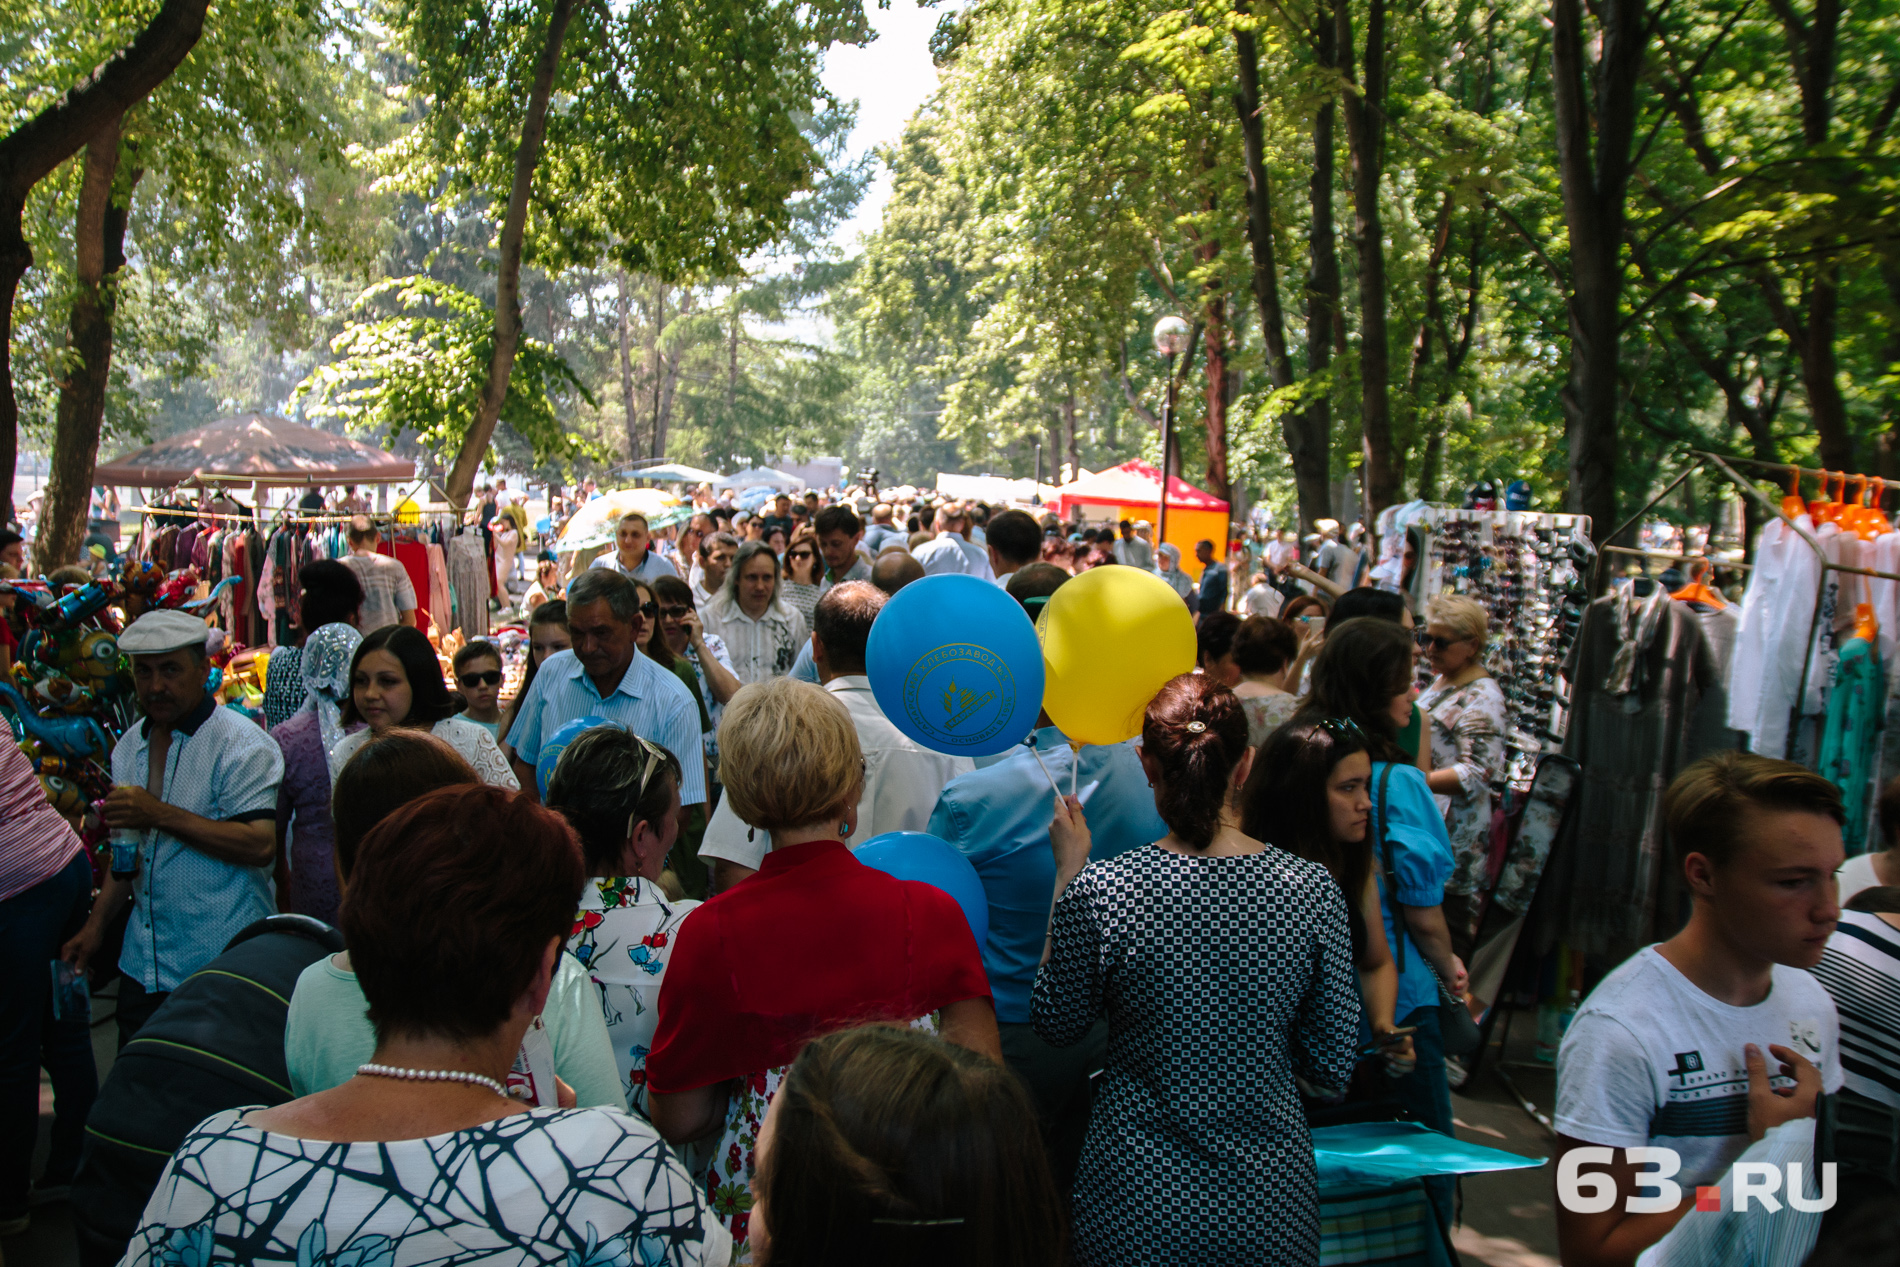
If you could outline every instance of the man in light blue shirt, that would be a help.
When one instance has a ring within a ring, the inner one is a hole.
[[[663,576],[679,576],[673,563],[653,549],[653,540],[646,516],[636,510],[622,515],[616,526],[616,548],[596,558],[590,566],[594,568],[610,569],[624,576],[643,581],[650,582]]]
[[[956,846],[976,868],[989,901],[989,934],[980,951],[990,981],[1005,1061],[1025,1080],[1037,1104],[1051,1161],[1063,1191],[1077,1163],[1088,1120],[1088,1080],[1106,1056],[1107,1026],[1100,1021],[1083,1042],[1067,1049],[1051,1047],[1032,1028],[1030,997],[1048,926],[1056,873],[1048,831],[1056,801],[1050,778],[1067,793],[1073,768],[1077,795],[1085,807],[1092,836],[1091,860],[1105,859],[1167,837],[1169,828],[1160,819],[1133,741],[1111,746],[1082,746],[1079,756],[1045,714],[1033,737],[1035,753],[1020,747],[993,764],[954,779],[942,792],[926,830]]]
[[[587,569],[570,584],[566,598],[572,649],[551,655],[540,667],[509,734],[515,771],[525,794],[536,794],[535,768],[543,743],[568,721],[595,715],[625,726],[638,735],[661,745],[680,760],[682,771],[680,795],[683,809],[706,802],[705,772],[698,704],[679,678],[639,652],[634,640],[640,617],[638,593],[629,580],[611,569]]]
[[[275,912],[270,869],[275,857],[274,823],[284,760],[276,744],[263,729],[233,710],[220,708],[209,690],[204,620],[183,611],[149,612],[126,629],[118,644],[132,659],[134,686],[145,718],[125,731],[110,754],[114,789],[104,800],[103,815],[110,829],[136,835],[138,863],[132,876],[109,875],[86,925],[61,955],[83,970],[118,913],[132,904],[118,961],[122,975],[117,1013],[121,1049],[173,990],[222,952],[231,938],[249,924]]]

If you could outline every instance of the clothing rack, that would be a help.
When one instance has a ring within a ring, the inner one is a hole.
[[[1596,566],[1595,588],[1601,590],[1607,553],[1628,551],[1608,544],[1638,524],[1659,504],[1698,471],[1712,468],[1794,532],[1814,553],[1822,569],[1823,583],[1818,586],[1806,644],[1812,648],[1828,590],[1824,579],[1829,571],[1900,582],[1900,575],[1832,562],[1817,537],[1790,518],[1778,504],[1762,494],[1755,481],[1735,470],[1736,464],[1795,476],[1796,480],[1811,475],[1822,479],[1824,496],[1827,481],[1856,482],[1863,490],[1870,484],[1877,486],[1876,496],[1883,497],[1889,484],[1882,479],[1849,472],[1827,471],[1690,449],[1681,455],[1691,460],[1672,482],[1604,538]],[[1814,656],[1804,658],[1795,700],[1804,699]],[[1798,731],[1792,726],[1784,746],[1783,757],[1792,753]]]
[[[1605,552],[1648,559],[1663,559],[1685,562],[1702,562],[1714,568],[1745,571],[1752,570],[1753,565],[1745,562],[1718,560],[1704,554],[1692,555],[1641,548],[1607,545],[1602,548]]]

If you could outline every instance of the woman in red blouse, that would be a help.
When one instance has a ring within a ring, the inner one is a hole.
[[[705,1179],[715,1210],[743,1245],[751,1202],[749,1187],[759,1126],[786,1068],[809,1039],[865,1021],[932,1024],[945,1039],[1000,1061],[1001,1055],[988,984],[970,927],[954,899],[930,885],[896,879],[858,863],[843,843],[855,830],[864,763],[854,728],[844,705],[816,686],[780,677],[742,689],[728,706],[719,731],[725,792],[741,820],[770,835],[772,849],[755,875],[696,909],[680,927],[658,1003],[658,1025],[647,1069],[652,1122],[674,1146],[717,1137]]]

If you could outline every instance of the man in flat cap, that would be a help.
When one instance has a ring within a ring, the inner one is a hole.
[[[61,956],[82,970],[127,902],[133,905],[118,964],[123,974],[117,1008],[120,1048],[124,1047],[175,987],[219,954],[238,931],[277,910],[271,889],[275,806],[284,768],[279,748],[262,727],[235,711],[217,706],[208,686],[207,628],[203,620],[184,611],[150,611],[126,628],[118,645],[132,660],[134,686],[145,720],[127,729],[111,753],[114,788],[102,804],[107,826],[139,833],[138,870],[130,879],[108,876],[85,925],[64,947]]]

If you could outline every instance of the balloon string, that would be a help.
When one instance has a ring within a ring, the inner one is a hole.
[[[1052,789],[1058,801],[1062,800],[1062,794],[1053,776],[1048,770],[1036,746],[1032,735],[1029,749],[1048,780]]]
[[[1079,772],[1079,749],[1072,753],[1071,786],[1070,797],[1075,798],[1077,785],[1077,779]]]

